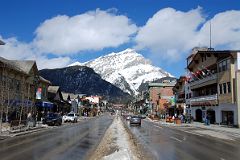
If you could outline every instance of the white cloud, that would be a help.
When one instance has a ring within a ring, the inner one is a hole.
[[[0,46],[0,56],[7,59],[12,60],[36,60],[38,67],[38,69],[51,68],[55,68],[64,67],[71,63],[71,59],[69,57],[65,57],[49,58],[36,51],[36,50],[30,42],[30,44],[18,41],[16,37],[12,37],[7,39],[3,39],[0,35],[0,39],[2,39],[6,44],[2,46]]]
[[[135,40],[136,40],[137,44],[136,48],[141,49],[146,48],[150,49],[154,53],[161,54],[162,58],[166,58],[169,56],[176,59],[179,57],[176,53],[184,51],[189,48],[188,43],[196,34],[198,26],[204,22],[204,18],[201,14],[201,9],[199,6],[197,9],[191,10],[187,12],[176,11],[175,9],[170,8],[166,8],[159,11],[151,18],[147,21],[146,25],[140,28]]]
[[[42,57],[38,57],[37,59],[37,63],[38,69],[42,69],[49,68],[47,69],[58,68],[62,68],[67,66],[72,62],[70,58],[68,57],[60,57],[48,59],[50,58],[44,56]]]
[[[30,44],[18,41],[16,37],[10,37],[12,38],[3,39],[0,35],[0,37],[5,43],[5,45],[1,46],[0,47],[0,56],[9,59],[27,59],[32,58],[33,54],[33,49],[31,45]]]
[[[232,49],[232,50],[236,49],[240,49],[240,23],[239,19],[240,15],[240,11],[236,11],[232,10],[233,11],[227,11],[217,14],[211,19],[212,37],[212,46],[217,48],[226,49]],[[210,28],[209,30],[210,24],[208,20],[203,26],[195,38],[195,44],[200,43],[204,45],[209,46],[209,36]]]
[[[151,18],[147,22],[144,26],[140,28],[136,36],[135,41],[137,45],[135,47],[138,49],[149,49],[152,54],[150,57],[158,58],[160,61],[169,62],[176,61],[186,56],[192,48],[198,46],[198,47],[209,46],[209,21],[206,21],[206,18],[202,12],[202,10],[199,6],[198,8],[186,12],[178,11],[174,9],[170,8],[166,8],[159,11]],[[217,14],[211,19],[212,27],[212,47],[215,47],[217,49],[240,49],[240,23],[239,19],[240,15],[240,11],[227,11]]]
[[[116,47],[122,44],[129,42],[131,35],[137,31],[137,28],[135,24],[132,24],[128,17],[121,15],[117,15],[110,12],[112,10],[104,11],[98,9],[94,11],[87,12],[83,14],[70,17],[63,15],[58,16],[47,20],[38,27],[36,31],[36,37],[34,43],[41,51],[46,53],[61,54],[69,54],[76,53],[80,51],[89,50],[99,50],[108,47]]]

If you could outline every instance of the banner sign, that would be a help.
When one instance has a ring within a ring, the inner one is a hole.
[[[37,90],[36,95],[36,99],[39,99],[37,100],[41,99],[42,88],[39,87]]]

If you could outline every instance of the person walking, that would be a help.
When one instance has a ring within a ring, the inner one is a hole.
[[[205,123],[206,125],[210,125],[209,114],[207,114],[205,119]]]

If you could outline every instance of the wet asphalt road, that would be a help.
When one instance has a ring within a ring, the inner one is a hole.
[[[189,133],[187,133],[177,129],[166,127],[168,126],[157,125],[147,120],[142,120],[142,126],[140,127],[135,126],[131,127],[127,125],[130,130],[138,140],[148,151],[150,153],[153,155],[154,159],[161,160],[236,160],[240,159],[240,140],[233,141],[229,140],[225,140],[207,136],[201,136]]]
[[[0,141],[0,160],[45,160],[49,159],[54,160],[65,160],[86,159],[97,146],[98,145],[106,130],[112,122],[112,117],[108,116],[99,116],[101,117],[86,120],[75,124],[68,124],[39,132],[17,137],[10,138]]]

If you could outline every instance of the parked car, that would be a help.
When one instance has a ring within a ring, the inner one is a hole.
[[[139,116],[141,119],[145,119],[146,117],[146,115],[142,114],[143,115],[139,115]]]
[[[50,114],[46,114],[48,115],[44,117],[42,121],[44,123],[42,124],[53,125],[61,125],[62,123],[62,118],[59,114],[53,113],[48,113]]]
[[[131,115],[127,115],[126,118],[126,120],[130,120],[131,119]]]
[[[133,125],[137,125],[141,126],[141,117],[134,115],[135,116],[131,116],[130,121],[130,126]]]
[[[76,123],[78,119],[78,114],[74,113],[75,112],[72,112],[68,113],[69,114],[63,116],[63,121],[66,122],[71,122]]]

